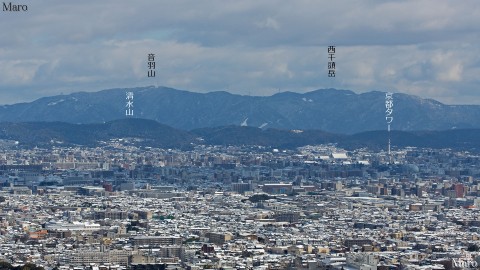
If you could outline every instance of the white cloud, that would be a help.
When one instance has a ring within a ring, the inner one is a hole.
[[[8,85],[25,85],[32,82],[36,72],[41,65],[45,63],[45,61],[32,59],[30,60],[14,60],[0,61],[0,83]]]
[[[445,71],[438,74],[438,79],[442,81],[460,81],[462,78],[463,65],[459,63],[455,63],[449,68]]]
[[[110,0],[77,2],[54,0],[40,2],[30,0],[28,13],[19,15],[9,14],[2,16],[3,30],[0,34],[0,98],[5,103],[19,102],[62,92],[101,90],[107,88],[149,85],[157,83],[167,86],[202,92],[227,89],[236,93],[264,95],[275,93],[278,89],[303,92],[324,87],[346,88],[361,92],[377,89],[391,89],[451,103],[472,102],[480,104],[478,89],[480,66],[480,39],[476,25],[480,24],[480,3],[474,0],[459,1],[447,0],[369,1],[256,1],[159,1],[147,0],[131,2]],[[337,45],[337,78],[327,78],[327,45]],[[154,80],[146,77],[146,57],[148,53],[156,53],[157,76]]]

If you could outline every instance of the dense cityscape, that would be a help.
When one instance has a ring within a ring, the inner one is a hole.
[[[480,270],[480,34],[480,0],[332,1],[288,1],[266,0],[219,1],[111,0],[96,1],[21,0],[2,2],[0,41],[0,270],[401,270]]]
[[[448,149],[393,148],[392,152],[363,150],[347,151],[334,145],[307,146],[291,150],[254,146],[196,146],[190,151],[185,151],[138,146],[129,138],[111,140],[98,148],[64,147],[22,149],[14,141],[3,141],[0,159],[1,203],[0,260],[10,267],[32,265],[46,269],[360,269],[464,269],[477,267],[476,255],[480,249],[480,222],[478,216],[480,205],[480,157],[478,153]]]

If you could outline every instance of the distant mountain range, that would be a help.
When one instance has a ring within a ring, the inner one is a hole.
[[[199,144],[214,145],[257,145],[280,148],[292,148],[307,145],[334,143],[347,149],[355,149],[361,147],[368,147],[372,149],[386,149],[387,137],[387,131],[371,131],[348,135],[336,134],[314,130],[292,130],[262,129],[254,127],[226,126],[222,127],[197,129],[190,131],[183,131],[164,125],[152,120],[131,118],[106,122],[99,124],[75,124],[60,122],[50,122],[0,123],[0,139],[17,140],[24,146],[38,146],[47,147],[57,145],[71,145],[100,146],[113,139],[124,139],[123,143],[154,147],[187,149]],[[391,134],[392,145],[398,147],[413,146],[417,147],[450,148],[473,150],[480,150],[480,129],[455,129],[444,131],[418,131],[414,132],[394,131]]]
[[[134,91],[134,117],[154,120],[177,129],[188,130],[231,125],[281,129],[323,130],[327,132],[347,134],[386,129],[385,112],[385,93],[377,91],[359,94],[346,90],[324,89],[302,94],[290,92],[285,92],[266,97],[234,95],[226,92],[196,93],[161,87],[143,87],[131,89],[114,89],[95,92],[83,92],[42,98],[32,102],[0,106],[0,122],[53,121],[72,123],[102,123],[125,117],[126,91]],[[393,129],[404,131],[427,130],[439,130],[480,128],[480,105],[445,105],[436,101],[399,93],[394,95]]]

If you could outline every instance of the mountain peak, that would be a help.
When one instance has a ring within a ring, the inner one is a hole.
[[[72,123],[101,123],[125,117],[125,92],[132,91],[135,95],[133,103],[134,117],[153,120],[179,129],[190,130],[199,128],[232,125],[238,125],[248,119],[248,126],[254,127],[288,129],[316,129],[330,132],[350,134],[370,130],[381,130],[386,128],[385,115],[384,92],[376,91],[358,94],[350,90],[320,89],[306,93],[284,92],[269,96],[244,96],[221,91],[206,93],[197,93],[165,87],[148,86],[128,89],[112,89],[95,92],[81,92],[42,98],[29,103],[23,103],[0,107],[0,121],[20,122],[29,121],[60,121]],[[439,102],[399,93],[394,95],[394,107],[392,128],[398,130],[444,130],[454,128],[480,128],[480,105],[461,106],[463,105],[447,106]]]

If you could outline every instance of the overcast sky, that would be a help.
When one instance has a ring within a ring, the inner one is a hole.
[[[375,1],[371,0],[319,1],[298,0],[292,1],[253,0],[231,1],[170,1],[148,0],[141,1],[95,0],[69,1],[59,0],[26,1],[12,1],[12,4],[28,4],[28,12],[0,12],[0,104],[8,104],[33,100],[45,96],[82,91],[95,91],[112,88],[155,85],[200,92],[224,90],[234,93],[252,95],[269,95],[282,91],[306,92],[322,88],[350,89],[358,93],[374,90],[401,92],[435,99],[447,104],[480,104],[480,0],[407,0]],[[336,78],[328,78],[328,45],[336,45]],[[156,78],[147,78],[147,53],[156,54]]]

